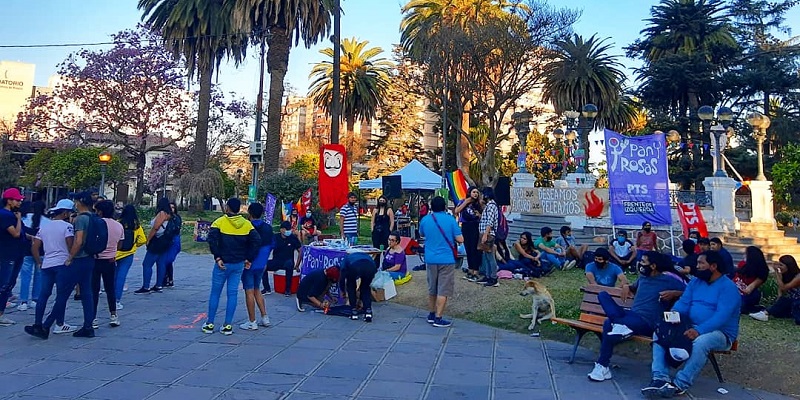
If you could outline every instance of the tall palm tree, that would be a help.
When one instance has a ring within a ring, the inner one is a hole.
[[[557,113],[572,110],[581,110],[585,104],[596,104],[599,112],[595,121],[598,126],[618,127],[628,125],[636,114],[621,112],[625,103],[622,99],[622,83],[625,78],[622,68],[617,56],[609,55],[610,44],[605,44],[605,40],[598,40],[595,35],[585,40],[580,34],[557,42],[553,61],[545,65],[543,72],[544,80],[542,98],[551,103]]]
[[[139,0],[138,7],[143,13],[142,20],[154,29],[161,31],[166,47],[172,51],[176,58],[184,57],[190,78],[194,77],[195,71],[199,72],[200,90],[198,100],[198,115],[191,169],[193,173],[198,173],[204,169],[207,161],[208,125],[212,76],[215,69],[227,54],[238,61],[243,57],[248,36],[237,33],[230,17],[230,6],[223,0]]]
[[[383,103],[390,84],[390,74],[395,65],[386,59],[377,57],[384,51],[379,47],[367,48],[369,41],[359,41],[355,38],[346,38],[341,43],[341,60],[340,65],[341,73],[340,104],[342,104],[342,117],[346,123],[346,129],[349,136],[354,136],[354,125],[357,120],[370,120],[376,116],[376,112]],[[326,60],[314,66],[309,76],[313,80],[309,88],[309,95],[316,105],[321,107],[330,115],[330,107],[333,97],[333,62]],[[333,56],[333,48],[326,48],[319,52],[332,60]]]
[[[235,26],[242,31],[249,32],[257,42],[265,40],[268,47],[267,54],[267,69],[270,75],[269,94],[267,116],[267,136],[265,154],[265,169],[267,173],[277,171],[281,146],[280,132],[282,104],[284,92],[284,84],[291,48],[302,42],[307,48],[326,37],[331,27],[331,14],[334,10],[333,0],[224,0],[226,4],[233,3],[232,14]]]

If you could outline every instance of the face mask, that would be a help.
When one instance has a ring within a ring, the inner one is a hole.
[[[644,230],[644,232],[648,232],[648,234],[651,230],[651,227],[646,227],[642,230]]]
[[[312,213],[306,213],[306,217],[308,218],[312,217]]]
[[[697,278],[707,283],[711,280],[713,273],[712,271],[708,269],[702,270],[697,269],[697,267],[693,267],[691,271],[691,274]]]
[[[639,271],[640,275],[647,277],[651,275],[653,271],[650,265],[646,265],[640,264],[639,267]]]
[[[605,261],[595,261],[595,265],[599,268],[604,268],[607,262]]]
[[[286,237],[290,237],[292,235],[292,231],[288,230],[284,232],[284,236]]]
[[[691,240],[696,244],[698,241],[698,239],[696,238],[690,238],[690,240]]]
[[[386,202],[385,201],[381,201],[380,200],[379,205],[386,205]]]
[[[618,237],[617,240],[620,245],[624,244],[626,240],[626,238],[624,237]]]

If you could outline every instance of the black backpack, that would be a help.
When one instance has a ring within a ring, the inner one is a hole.
[[[168,222],[163,235],[168,238],[173,238],[180,234],[182,225],[182,219],[177,214],[173,214]]]
[[[119,250],[125,252],[132,250],[135,242],[136,230],[125,227],[124,230],[124,239],[123,239]]]
[[[92,257],[100,253],[106,249],[108,242],[108,230],[106,222],[96,214],[86,214],[89,216],[90,220],[88,227],[85,233],[83,248],[84,253],[85,252]]]

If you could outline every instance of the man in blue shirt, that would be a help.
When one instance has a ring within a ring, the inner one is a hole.
[[[431,212],[420,221],[420,234],[425,237],[425,257],[429,298],[429,314],[426,320],[435,327],[449,327],[452,323],[442,318],[448,297],[452,297],[454,290],[455,258],[456,247],[459,243],[463,243],[463,236],[454,217],[446,213],[446,201],[440,196],[435,196],[431,204]]]
[[[589,284],[612,287],[616,286],[617,280],[621,283],[623,287],[628,285],[628,282],[621,267],[619,265],[609,262],[611,257],[608,249],[604,247],[600,247],[595,251],[594,258],[594,262],[587,265],[585,269],[585,273]]]
[[[652,336],[656,323],[662,317],[663,313],[682,293],[686,285],[679,277],[671,273],[673,267],[669,256],[651,250],[643,256],[639,266],[640,277],[629,289],[635,293],[631,309],[627,310],[615,302],[613,298],[606,292],[598,293],[598,300],[608,318],[604,322],[599,356],[594,368],[588,375],[590,380],[599,382],[612,378],[609,366],[614,346],[634,335]]]
[[[729,350],[737,338],[739,329],[739,317],[741,298],[736,286],[722,271],[724,262],[718,251],[707,251],[698,256],[697,265],[691,273],[694,277],[672,310],[679,313],[682,321],[688,319],[692,327],[683,334],[693,342],[691,352],[682,369],[677,372],[674,379],[670,381],[669,366],[666,357],[668,350],[657,344],[653,344],[652,382],[640,391],[648,398],[660,397],[668,398],[684,394],[700,373],[710,352]]]

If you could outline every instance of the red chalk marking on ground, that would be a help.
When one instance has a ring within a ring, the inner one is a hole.
[[[186,325],[170,325],[169,328],[172,329],[194,329],[197,323],[205,320],[208,314],[204,313],[198,313],[194,318],[190,324]],[[187,317],[182,317],[181,320],[183,321],[187,321],[190,319]]]

